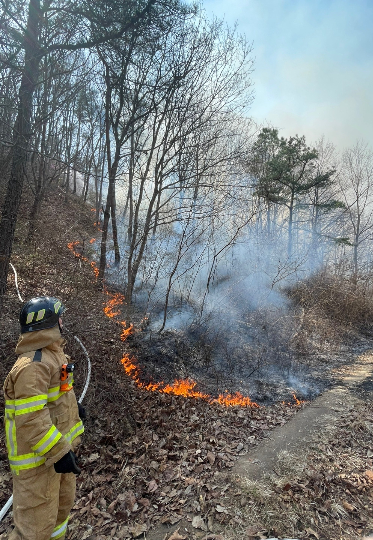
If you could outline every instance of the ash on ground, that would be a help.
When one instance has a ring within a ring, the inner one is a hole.
[[[359,355],[372,346],[370,340],[362,338],[355,340],[355,345],[351,351],[351,342],[347,347],[340,343],[332,350],[321,352],[317,350],[301,352],[283,338],[269,336],[267,328],[261,329],[268,339],[248,339],[246,335],[237,336],[226,339],[224,331],[212,334],[190,324],[187,329],[168,329],[162,333],[154,332],[149,327],[143,331],[132,336],[128,344],[140,371],[140,378],[145,383],[151,382],[171,384],[177,379],[187,379],[195,381],[197,390],[215,397],[226,392],[233,394],[238,392],[261,404],[269,404],[281,401],[291,401],[294,393],[298,399],[310,400],[337,383],[340,377],[339,369],[354,362]]]

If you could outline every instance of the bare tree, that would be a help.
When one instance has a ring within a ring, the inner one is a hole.
[[[52,0],[29,0],[27,7],[27,16],[24,12],[18,13],[19,4],[1,0],[1,18],[6,24],[6,35],[11,36],[13,49],[24,49],[24,60],[21,69],[21,78],[18,95],[17,114],[13,131],[10,177],[3,207],[0,231],[0,298],[5,293],[9,264],[18,212],[21,199],[28,156],[31,133],[31,120],[34,95],[39,78],[41,59],[51,51],[88,49],[120,37],[129,29],[143,22],[148,16],[156,0],[125,2],[113,1],[108,11],[106,1],[100,0],[86,8],[85,4],[76,0],[62,6]],[[43,25],[46,13],[53,13],[55,28],[53,39],[44,39]],[[89,34],[86,28],[90,28]]]
[[[202,22],[200,27],[180,28],[169,42],[171,49],[160,66],[169,86],[162,86],[162,99],[148,117],[147,122],[131,137],[128,184],[129,211],[126,215],[128,235],[126,274],[126,299],[129,304],[132,300],[135,283],[148,241],[153,238],[157,231],[179,222],[184,238],[189,238],[189,230],[185,229],[183,221],[207,219],[214,212],[213,201],[221,164],[228,165],[233,159],[229,138],[233,115],[246,106],[251,97],[249,73],[251,68],[250,47],[229,33],[229,39],[218,22],[210,26]],[[183,241],[178,248],[179,255],[183,254]]]
[[[344,203],[346,208],[345,213],[351,228],[352,246],[352,258],[353,274],[357,280],[359,269],[359,257],[362,246],[371,237],[373,225],[373,155],[371,150],[366,143],[359,142],[352,148],[344,152],[342,159],[342,166],[339,178],[339,183]]]
[[[108,174],[108,187],[102,232],[99,272],[99,282],[103,281],[106,265],[107,242],[109,221],[111,216],[116,266],[120,261],[120,252],[117,233],[115,184],[122,165],[127,141],[132,140],[135,132],[141,130],[149,115],[157,106],[158,101],[164,99],[160,88],[168,86],[166,80],[160,78],[165,75],[160,67],[160,58],[164,58],[164,47],[172,28],[179,18],[183,19],[190,11],[180,8],[172,11],[161,9],[155,18],[148,34],[144,36],[135,29],[127,34],[124,39],[112,43],[110,47],[98,47],[98,53],[104,66],[105,74],[105,117],[106,151]]]

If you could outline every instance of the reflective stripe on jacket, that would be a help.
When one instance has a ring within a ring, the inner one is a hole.
[[[64,342],[58,327],[22,334],[15,351],[20,355],[6,379],[4,385],[5,407],[5,428],[9,462],[13,473],[18,474],[41,465],[51,466],[71,449],[75,449],[84,430],[83,425],[79,417],[77,401],[73,390],[66,392],[60,391],[61,366],[70,361],[63,351]],[[42,353],[40,361],[34,361],[35,353],[40,348]]]

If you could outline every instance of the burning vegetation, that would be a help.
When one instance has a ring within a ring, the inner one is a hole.
[[[204,372],[188,368],[197,360],[192,354],[184,370],[177,362],[193,351],[183,332],[165,330],[161,335],[139,330],[147,323],[137,323],[131,328],[125,309],[112,292],[103,296],[93,281],[91,263],[81,258],[81,254],[90,257],[90,244],[86,241],[86,252],[78,253],[79,245],[72,242],[69,255],[62,248],[69,241],[60,235],[52,242],[49,234],[35,267],[23,259],[25,253],[20,250],[18,262],[27,296],[52,292],[57,284],[69,308],[69,322],[79,336],[88,340],[87,347],[103,377],[93,377],[86,403],[88,413],[86,434],[81,451],[83,471],[78,481],[78,498],[72,513],[70,539],[77,540],[93,534],[103,539],[133,538],[144,531],[147,538],[152,538],[152,529],[159,521],[170,527],[167,539],[182,536],[193,539],[207,536],[227,540],[262,537],[335,539],[338,533],[346,540],[357,540],[373,529],[371,497],[373,464],[371,454],[372,405],[355,411],[345,400],[339,405],[346,413],[335,433],[324,432],[325,437],[312,448],[304,470],[298,464],[304,456],[299,443],[295,472],[275,467],[270,485],[237,483],[233,475],[235,463],[264,439],[268,440],[274,427],[281,429],[301,406],[289,392],[274,398],[275,404],[264,407],[225,406],[217,400],[220,393],[226,398],[234,396],[236,388],[262,405],[262,397],[233,384],[221,387],[221,391],[205,384]],[[10,296],[6,305],[13,318],[2,318],[4,374],[12,360],[6,358],[16,337],[10,325],[17,318],[15,296]],[[0,470],[1,478],[2,506],[12,489],[7,465],[3,459]],[[335,358],[325,352],[320,363],[323,378],[330,376],[329,368]],[[185,398],[168,391],[180,380],[190,383]],[[333,366],[352,365],[354,358],[343,348]],[[189,397],[188,392],[199,390],[213,399]],[[303,353],[305,346],[300,340],[304,331],[295,336],[297,348]],[[0,535],[10,528],[10,516],[6,516]],[[306,306],[302,329],[309,327]],[[55,260],[50,254],[60,243]],[[103,310],[113,300],[107,313],[116,314],[110,317]],[[140,390],[132,378],[139,376]],[[118,362],[129,351],[127,362]],[[76,245],[78,254],[76,259],[71,255]],[[180,527],[180,534],[171,532],[173,527]],[[263,350],[263,360],[268,359],[268,350]],[[154,377],[152,382],[145,370],[145,366]],[[84,380],[78,377],[77,392]],[[195,340],[203,343],[203,336],[197,335]],[[157,387],[152,390],[148,387],[151,382]],[[127,366],[130,370],[129,376],[124,375]],[[5,452],[4,435],[1,450]],[[310,357],[301,356],[308,362]]]
[[[95,277],[96,281],[97,279],[99,274],[99,270],[95,262],[94,261],[90,261],[88,258],[83,255],[84,247],[80,241],[75,241],[67,244],[67,247],[74,253],[75,257],[85,262],[89,263],[94,273]]]
[[[150,392],[158,392],[162,394],[166,394],[204,400],[212,404],[218,404],[227,407],[242,407],[259,408],[259,405],[248,396],[243,395],[240,391],[232,392],[226,391],[215,397],[207,393],[201,392],[196,390],[197,382],[189,378],[183,379],[175,379],[172,384],[163,381],[157,382],[152,381],[148,382],[144,382],[141,378],[141,371],[135,358],[126,355],[120,360],[124,368],[125,372],[135,383],[139,389]],[[108,290],[104,290],[108,298],[103,308],[105,315],[109,318],[113,319],[119,317],[121,314],[120,306],[125,305],[125,296],[119,292],[111,294]],[[76,257],[90,264],[97,279],[98,271],[96,264],[83,255],[83,247],[79,241],[68,243],[68,248],[73,252]],[[136,332],[133,324],[128,325],[126,321],[118,321],[123,328],[121,335],[121,340],[124,341]],[[294,403],[291,404],[297,406],[303,405],[304,401],[300,400],[293,394]]]
[[[140,370],[136,364],[136,360],[126,354],[121,360],[126,374],[133,380],[140,389],[148,391],[181,396],[188,398],[203,399],[212,403],[217,403],[226,406],[259,407],[257,403],[253,402],[249,397],[244,396],[238,392],[234,394],[222,394],[215,398],[207,394],[194,390],[197,385],[195,381],[187,379],[176,379],[171,385],[164,382],[153,382],[145,383],[141,381]],[[104,313],[110,318],[118,317],[122,312],[116,308],[125,303],[125,297],[120,293],[113,294],[106,291],[110,298],[107,302],[103,309]],[[119,321],[123,328],[120,338],[124,341],[135,331],[132,323],[128,328],[126,321]]]
[[[103,309],[106,316],[110,318],[114,318],[115,317],[121,313],[120,310],[116,310],[115,308],[120,305],[124,304],[124,297],[123,295],[119,293],[113,294],[107,292],[107,294],[111,297],[107,302]],[[122,324],[126,324],[125,322]]]

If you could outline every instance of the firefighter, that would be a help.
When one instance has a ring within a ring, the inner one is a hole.
[[[70,510],[74,502],[77,476],[81,471],[77,464],[75,452],[84,429],[81,419],[85,416],[83,407],[78,405],[73,388],[73,365],[63,351],[65,342],[61,335],[64,306],[57,298],[45,296],[32,299],[24,305],[20,313],[21,334],[15,351],[19,356],[4,383],[5,407],[5,425],[8,456],[13,479],[13,519],[15,527],[9,536],[9,540],[52,540],[65,538]]]

